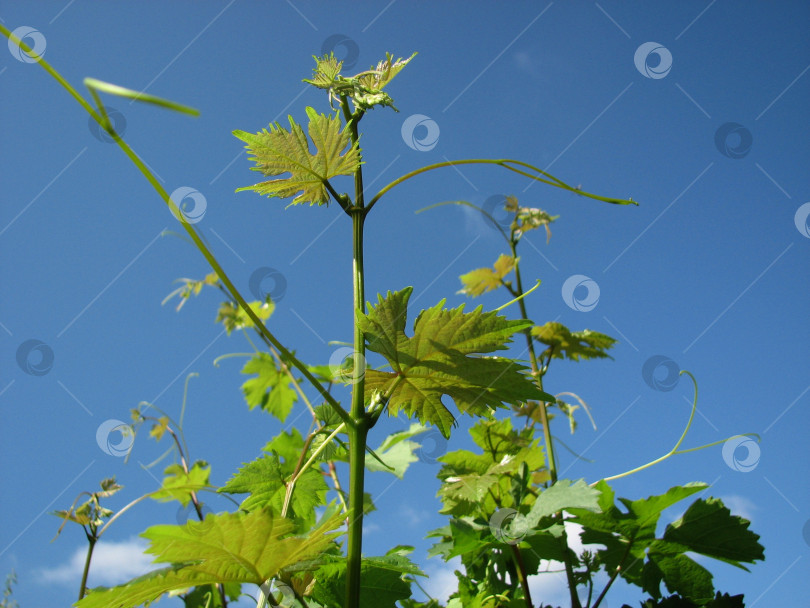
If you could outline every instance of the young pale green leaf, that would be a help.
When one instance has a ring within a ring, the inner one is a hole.
[[[549,347],[544,354],[550,353],[553,358],[568,359],[576,361],[598,358],[612,358],[605,352],[615,345],[617,341],[611,337],[595,331],[587,330],[572,332],[562,324],[555,322],[549,322],[542,326],[536,326],[532,328],[531,333],[538,341]]]
[[[367,452],[365,461],[368,471],[383,471],[392,473],[401,479],[411,463],[419,460],[413,452],[422,446],[409,439],[428,430],[428,428],[418,423],[412,423],[408,430],[393,433],[387,437],[374,452],[379,460]]]
[[[413,290],[409,287],[380,299],[367,315],[357,312],[357,321],[366,338],[369,349],[384,356],[393,369],[392,373],[367,369],[365,377],[368,394],[378,391],[387,394],[389,412],[394,415],[402,408],[409,416],[416,415],[421,422],[435,424],[446,438],[456,420],[441,400],[442,395],[451,396],[460,411],[475,415],[482,415],[503,404],[536,398],[553,398],[540,391],[526,374],[527,368],[508,358],[475,356],[507,348],[513,334],[529,325],[529,321],[511,321],[493,312],[483,313],[481,307],[464,314],[463,305],[455,309],[443,309],[444,301],[420,313],[414,324],[414,336],[409,338],[405,333],[408,300]]]
[[[237,303],[230,301],[221,303],[215,322],[222,322],[228,336],[235,330],[254,327],[254,322]],[[275,305],[270,299],[264,302],[254,301],[247,304],[260,320],[266,321],[274,311]]]
[[[394,60],[393,55],[386,53],[386,59],[378,62],[377,66],[362,74],[357,77],[359,83],[370,90],[382,90],[418,53],[414,53],[406,59],[400,58]]]
[[[158,501],[165,502],[177,499],[185,508],[191,500],[191,492],[195,492],[211,487],[209,482],[210,468],[206,462],[200,461],[195,463],[187,474],[179,464],[172,464],[164,470],[164,478],[161,491],[152,494],[151,498]]]
[[[246,513],[210,515],[202,522],[189,522],[183,526],[153,526],[141,535],[152,541],[146,552],[156,556],[155,562],[172,563],[170,567],[155,571],[121,586],[108,589],[97,588],[75,605],[81,608],[133,608],[153,601],[168,592],[207,584],[232,582],[262,584],[283,569],[314,558],[326,550],[341,533],[334,531],[343,524],[344,517],[338,513],[327,519],[305,536],[289,536],[295,527],[292,521],[274,516],[268,509]]]
[[[310,144],[302,128],[290,117],[290,131],[286,130],[276,123],[256,134],[236,130],[232,134],[248,144],[246,148],[253,156],[249,159],[257,162],[254,169],[268,176],[276,176],[289,173],[289,177],[265,181],[248,187],[240,188],[236,191],[252,190],[266,196],[285,198],[296,195],[291,204],[328,204],[330,195],[325,184],[329,178],[339,175],[352,175],[360,164],[360,153],[357,144],[351,144],[349,130],[343,129],[339,117],[319,114],[309,106],[306,111],[309,118],[308,134],[316,149],[315,155],[310,152]]]
[[[291,383],[289,375],[278,367],[276,362],[270,354],[262,352],[249,360],[241,370],[242,374],[256,374],[256,377],[249,379],[241,386],[247,403],[251,410],[258,406],[283,422],[285,421],[298,397],[296,392]]]
[[[313,79],[304,79],[304,81],[318,88],[327,90],[333,87],[341,72],[343,62],[335,58],[334,53],[320,57],[314,57],[317,66],[313,69]]]
[[[495,290],[503,284],[503,278],[513,270],[517,260],[512,256],[501,254],[492,269],[488,268],[480,268],[469,272],[459,277],[464,287],[456,293],[465,294],[472,297],[477,297],[489,291]]]

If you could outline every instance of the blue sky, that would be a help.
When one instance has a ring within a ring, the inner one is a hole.
[[[273,121],[304,120],[307,104],[326,112],[325,96],[300,81],[311,74],[313,56],[331,47],[359,72],[385,56],[419,54],[388,88],[400,112],[377,108],[362,121],[366,188],[372,192],[420,165],[468,157],[513,158],[530,162],[585,190],[640,201],[639,207],[616,207],[585,199],[491,168],[446,169],[408,182],[382,199],[367,221],[366,296],[414,285],[413,314],[445,298],[452,307],[464,302],[457,275],[493,263],[504,248],[499,234],[474,215],[451,205],[415,216],[415,210],[440,201],[463,199],[481,205],[494,196],[514,193],[522,204],[559,215],[549,245],[539,231],[524,238],[521,260],[525,281],[543,280],[527,302],[531,319],[600,331],[618,338],[613,361],[552,364],[545,387],[552,392],[574,391],[590,404],[598,429],[584,419],[572,437],[561,419],[553,432],[593,463],[559,452],[564,476],[592,481],[633,468],[667,452],[683,431],[694,391],[686,379],[662,391],[643,372],[645,362],[658,355],[695,374],[701,387],[698,413],[684,448],[747,432],[760,433],[761,443],[689,453],[614,483],[618,495],[635,498],[664,492],[673,485],[699,480],[751,522],[766,550],[766,560],[747,572],[711,563],[717,589],[746,595],[748,606],[790,605],[810,592],[810,489],[807,484],[810,339],[808,133],[810,7],[805,4],[709,0],[673,2],[360,3],[343,6],[310,2],[60,2],[0,3],[1,23],[39,40],[47,60],[78,88],[87,75],[191,105],[202,112],[198,119],[105,96],[122,117],[121,132],[170,192],[188,187],[202,194],[198,226],[233,279],[245,293],[256,270],[271,267],[287,283],[269,327],[306,362],[327,363],[337,347],[328,341],[351,339],[351,229],[339,207],[301,208],[234,189],[257,182],[233,129],[255,132]],[[20,61],[12,50],[0,52],[2,205],[0,209],[0,282],[0,458],[3,474],[0,573],[18,572],[15,596],[25,608],[69,604],[77,592],[83,534],[69,528],[52,544],[59,522],[48,514],[113,474],[126,488],[109,503],[114,509],[155,487],[162,467],[143,469],[165,449],[139,436],[129,460],[105,453],[96,439],[98,428],[147,400],[179,416],[186,374],[198,373],[189,386],[185,431],[192,456],[212,463],[212,482],[222,484],[281,428],[278,421],[246,407],[241,397],[240,358],[211,365],[219,355],[250,350],[242,336],[226,337],[213,321],[219,300],[213,290],[177,311],[161,303],[179,277],[201,278],[210,271],[201,255],[183,239],[160,234],[178,228],[175,219],[117,147],[96,138],[84,112],[38,65]],[[440,595],[452,566],[426,559],[424,533],[443,524],[436,497],[438,464],[425,457],[401,481],[380,472],[369,476],[378,509],[366,521],[365,551],[375,555],[396,544],[414,544],[416,558],[433,577],[427,588]],[[118,583],[144,565],[136,535],[151,524],[177,522],[173,505],[140,504],[109,529],[89,583]],[[562,601],[554,575],[533,583],[548,603]],[[448,446],[433,446],[433,452],[467,446],[468,419],[462,419]],[[371,445],[408,423],[390,419],[373,430]],[[608,605],[636,601],[633,591],[617,585]],[[498,292],[479,299],[487,309],[505,302]],[[232,508],[225,499],[209,502],[214,511]],[[666,365],[653,377],[666,382]]]

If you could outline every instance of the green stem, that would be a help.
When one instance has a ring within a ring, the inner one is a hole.
[[[541,400],[540,405],[541,422],[543,429],[544,441],[546,448],[549,472],[552,486],[558,480],[556,462],[546,403]],[[563,529],[560,541],[563,545],[564,561],[572,608],[582,608],[576,590],[573,565],[569,556],[567,537],[563,524]],[[522,280],[516,248],[517,242],[513,237],[510,241],[511,254],[515,262],[516,290],[518,294],[518,302],[522,318],[527,319],[528,315],[523,297],[523,291]],[[539,389],[544,391],[541,371],[535,351],[533,338],[529,327],[522,331],[526,337],[532,371]],[[557,513],[556,517],[562,522],[563,518],[562,513]]]
[[[87,538],[89,544],[84,567],[79,592],[79,600],[83,599],[85,595],[88,576],[94,547],[98,539],[94,534],[87,534]]]
[[[511,545],[513,559],[516,566],[517,577],[523,590],[527,608],[533,608],[530,590],[526,574],[526,570],[519,547],[515,543]]]

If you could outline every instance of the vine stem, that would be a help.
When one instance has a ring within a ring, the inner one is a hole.
[[[358,165],[354,175],[355,194],[354,204],[347,209],[352,221],[353,338],[354,353],[350,417],[353,424],[346,426],[349,442],[349,485],[346,597],[345,608],[360,608],[360,602],[365,455],[368,432],[374,422],[365,410],[365,336],[358,323],[358,314],[365,313],[363,240],[365,219],[367,211],[364,202],[362,166]],[[350,114],[348,97],[341,96],[341,107],[353,144],[357,145],[359,138],[357,125],[364,112],[359,109]]]
[[[546,448],[549,472],[552,485],[556,483],[558,478],[556,461],[546,402],[540,401],[540,408],[541,422],[543,429],[544,441]],[[581,608],[581,604],[577,593],[573,567],[568,550],[568,541],[563,522],[563,531],[561,537],[561,541],[564,545],[563,551],[565,568],[572,608]],[[517,242],[514,237],[509,240],[511,254],[516,263],[514,267],[516,282],[516,288],[521,315],[524,319],[529,318],[523,297],[523,291],[522,280],[516,248]],[[534,348],[534,343],[530,328],[525,328],[523,332],[526,338],[532,372],[539,389],[543,390],[542,374]],[[562,513],[557,513],[557,517],[562,521]]]
[[[79,600],[83,599],[85,595],[89,570],[95,545],[98,539],[94,531],[93,534],[87,534],[88,543],[89,543],[80,585],[79,596]]]

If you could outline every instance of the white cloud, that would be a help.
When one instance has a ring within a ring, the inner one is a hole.
[[[152,563],[153,557],[143,553],[148,543],[141,539],[134,537],[126,541],[116,542],[99,541],[94,550],[88,580],[88,586],[109,586],[123,583],[158,567]],[[86,547],[80,547],[71,556],[65,564],[40,570],[39,575],[42,582],[77,585],[81,578],[86,557]]]
[[[425,510],[416,510],[411,506],[406,504],[401,507],[400,512],[403,517],[410,527],[415,527],[430,517],[431,513]]]
[[[754,512],[759,509],[754,502],[742,496],[736,495],[729,495],[720,497],[725,505],[730,511],[732,515],[736,515],[753,522]]]
[[[450,595],[458,589],[458,581],[454,573],[457,570],[463,570],[460,557],[454,557],[446,563],[438,560],[430,560],[423,570],[430,577],[423,583],[420,579],[420,584],[423,586],[430,596],[438,600],[442,603],[446,603]]]

